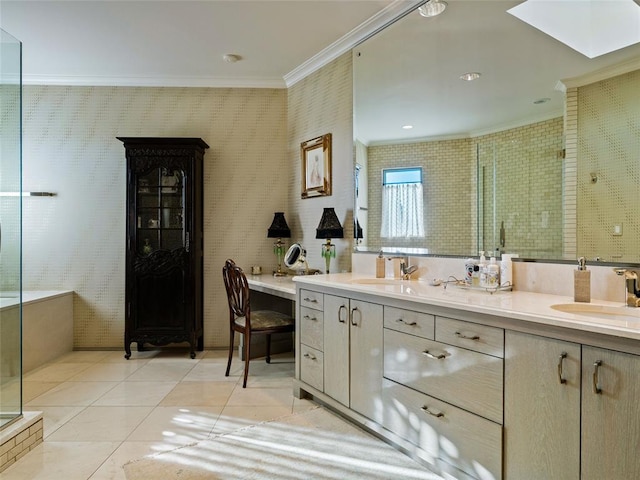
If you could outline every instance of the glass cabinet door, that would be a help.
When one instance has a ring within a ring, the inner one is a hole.
[[[138,176],[136,184],[136,209],[137,213],[136,234],[137,255],[146,256],[157,250],[174,250],[185,246],[185,235],[184,220],[185,216],[184,185],[185,178],[184,171],[164,168],[155,168],[150,171]]]

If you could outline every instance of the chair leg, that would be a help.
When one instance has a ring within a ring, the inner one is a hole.
[[[230,334],[229,349],[228,358],[228,362],[225,375],[227,377],[229,376],[232,359],[233,352],[234,346],[234,331],[235,330],[231,329]]]
[[[250,332],[247,328],[244,335],[244,352],[245,362],[244,373],[243,388],[246,388],[250,359],[250,349],[251,337]]]
[[[266,363],[269,364],[271,363],[270,353],[271,349],[271,334],[266,334]]]

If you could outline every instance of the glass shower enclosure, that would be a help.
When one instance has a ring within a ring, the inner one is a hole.
[[[0,29],[0,207],[0,429],[22,416],[22,363],[21,320],[22,312],[21,265],[22,261],[21,240],[21,208],[22,202],[21,170],[22,128],[22,87],[21,42]]]

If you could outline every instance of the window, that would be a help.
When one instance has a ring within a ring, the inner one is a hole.
[[[423,188],[422,168],[416,166],[415,168],[385,169],[382,173],[382,214],[381,237],[390,238],[424,237]]]

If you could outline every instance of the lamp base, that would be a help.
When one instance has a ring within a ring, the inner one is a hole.
[[[273,274],[274,277],[282,277],[287,276],[287,274],[286,272],[278,271],[274,271]]]

